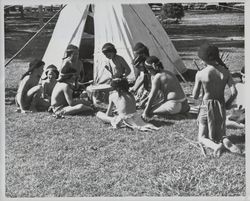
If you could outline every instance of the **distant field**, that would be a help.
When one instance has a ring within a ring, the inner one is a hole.
[[[244,25],[244,14],[239,12],[231,12],[223,13],[216,11],[201,11],[197,10],[199,11],[193,11],[185,12],[185,15],[183,19],[182,18],[182,23],[186,25],[203,25],[201,26],[208,25],[231,25],[229,26],[238,25]]]
[[[187,141],[183,137],[196,141],[198,129],[195,115],[182,116],[174,119],[155,119],[151,122],[162,128],[157,132],[147,133],[124,128],[119,130],[110,129],[109,125],[104,124],[92,114],[68,117],[64,119],[56,119],[46,113],[23,114],[15,113],[14,99],[20,77],[27,69],[28,61],[33,57],[42,57],[48,43],[50,32],[37,39],[15,60],[5,69],[5,124],[6,128],[5,139],[5,177],[6,196],[10,198],[37,197],[72,197],[109,196],[113,197],[122,196],[209,196],[246,196],[246,178],[245,157],[234,155],[226,152],[219,158],[212,157],[212,152],[208,150],[208,156],[204,158],[199,148]],[[230,70],[240,70],[244,63],[245,56],[244,41],[244,15],[239,13],[224,14],[197,12],[188,12],[183,20],[183,24],[166,26],[168,33],[181,57],[188,68],[195,69],[191,61],[197,58],[197,50],[200,44],[205,40],[212,42],[219,46],[220,50],[230,53],[227,62]],[[11,57],[33,34],[22,32],[10,32],[5,35],[6,48],[5,49],[6,59]],[[245,143],[245,130],[236,130],[228,129],[227,135],[244,149]],[[194,82],[181,83],[186,94],[191,94]]]
[[[244,46],[244,42],[245,38],[244,33],[244,17],[243,13],[223,13],[212,11],[207,12],[205,11],[191,11],[186,13],[181,23],[177,25],[166,25],[165,28],[181,57],[188,68],[194,68],[192,61],[194,59],[198,59],[197,54],[198,47],[205,41],[208,41],[218,46],[221,52],[226,52],[230,53],[228,59],[226,63],[231,70],[236,71],[240,69],[244,64],[244,52],[245,54]]]

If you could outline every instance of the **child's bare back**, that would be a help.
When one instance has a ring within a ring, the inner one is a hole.
[[[67,90],[68,95],[71,96],[72,96],[73,90],[70,90],[70,89],[67,83],[59,82],[58,82],[53,89],[53,91],[51,97],[51,105],[56,107],[59,106],[67,106],[68,104],[65,98],[65,94]]]
[[[208,65],[206,68],[201,71],[197,73],[198,79],[202,82],[203,90],[204,88],[204,93],[203,100],[213,99],[218,100],[223,103],[225,102],[224,97],[224,92],[226,84],[228,84],[229,78],[229,71],[222,66],[219,65],[215,67],[213,66]]]
[[[41,77],[41,75],[43,71],[44,62],[39,60],[34,60],[29,64],[29,68],[27,72],[22,76],[18,89],[16,97],[16,102],[18,107],[20,107],[20,110],[23,112],[30,109],[31,103],[34,96],[37,92],[39,89],[39,87],[37,86]]]
[[[119,115],[123,115],[132,114],[136,112],[136,102],[134,96],[131,94],[123,92],[122,91],[120,97],[117,92],[114,92],[114,93],[110,95],[110,100],[113,101],[113,102],[117,109]]]

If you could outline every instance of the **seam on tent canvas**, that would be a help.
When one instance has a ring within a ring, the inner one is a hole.
[[[80,27],[84,20],[85,20],[84,27],[85,25],[88,14],[89,5],[87,5],[87,8],[86,8],[82,17],[78,25],[77,26],[77,27],[74,32],[70,40],[68,46],[70,44],[75,37],[78,32],[79,27]],[[82,39],[82,36],[83,32],[82,32],[81,37]],[[80,47],[80,44],[79,45]]]
[[[150,30],[147,26],[143,21],[139,15],[134,8],[130,5],[129,5],[131,8],[141,21],[148,30],[150,34],[155,39],[159,46],[163,51],[168,58],[175,68],[177,72],[186,84],[187,82],[178,69],[178,67],[177,69],[174,63],[171,59],[167,54],[166,52],[157,39]]]
[[[114,13],[115,19],[117,23],[118,28],[120,37],[122,38],[124,44],[126,45],[125,48],[127,52],[127,53],[131,59],[132,61],[133,56],[133,54],[132,56],[128,50],[130,49],[127,45],[126,41],[122,33],[124,32],[121,31],[122,29],[119,22],[118,17],[114,8],[113,7],[113,11]],[[119,49],[119,48],[120,47],[116,48]]]

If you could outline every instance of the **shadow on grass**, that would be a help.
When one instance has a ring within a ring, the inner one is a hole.
[[[83,113],[79,114],[76,115],[78,116],[92,116],[92,117],[96,116],[96,112],[98,111],[95,110],[93,111],[87,111]]]
[[[197,114],[193,113],[187,113],[183,114],[169,115],[160,115],[156,117],[153,117],[149,122],[157,126],[161,126],[165,124],[166,125],[170,125],[174,124],[173,122],[169,122],[169,120],[175,120],[179,121],[177,120],[193,119],[197,119]]]
[[[15,104],[16,89],[14,88],[5,88],[5,103],[6,105],[10,105]]]
[[[199,47],[205,42],[207,42],[211,43],[215,45],[220,49],[231,48],[244,48],[244,41],[238,40],[229,40],[227,41],[223,38],[208,38],[204,37],[204,38],[193,39],[191,40],[187,40],[173,41],[173,43],[175,47],[180,54],[181,56],[182,52],[187,52],[192,51],[197,52]],[[228,52],[230,51],[228,50],[227,50]]]
[[[216,34],[216,37],[222,37],[239,36],[244,34],[244,25],[220,25],[222,24],[214,25],[185,25],[180,24],[176,25],[164,26],[164,27],[169,35],[173,36],[177,35],[179,36],[184,35],[188,35],[192,36],[197,35],[203,35],[207,37],[214,37]]]
[[[174,124],[173,122],[170,122],[166,119],[153,119],[148,122],[150,123],[157,127],[166,126],[170,126]]]
[[[167,119],[172,120],[177,120],[192,119],[197,119],[197,115],[199,114],[195,113],[188,113],[190,112],[187,113],[174,115],[170,115],[166,117]]]

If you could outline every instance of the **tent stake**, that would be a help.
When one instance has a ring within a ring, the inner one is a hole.
[[[21,52],[35,37],[36,39],[36,37],[46,26],[46,25],[50,23],[50,21],[56,17],[56,14],[57,16],[66,5],[64,5],[61,9],[50,18],[43,26],[44,27],[41,27],[33,37],[29,39],[21,49],[14,55],[10,58],[8,62],[6,62],[5,67]]]

